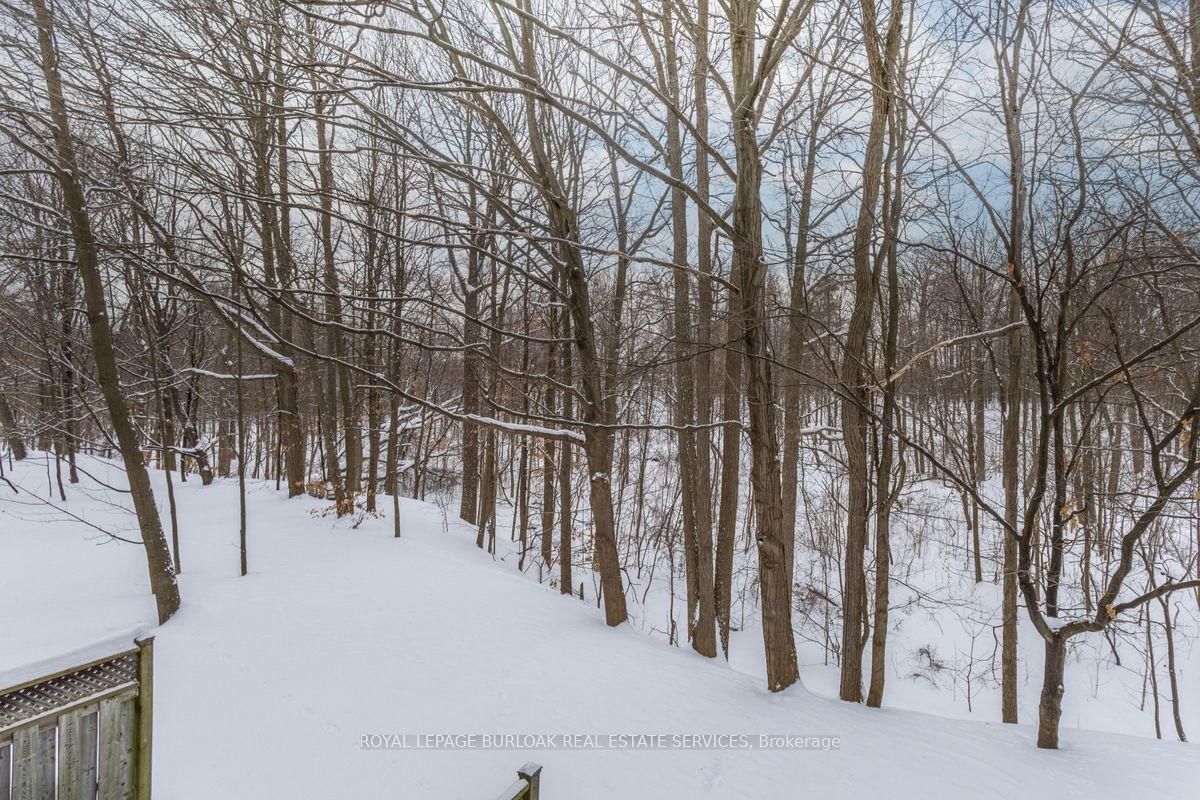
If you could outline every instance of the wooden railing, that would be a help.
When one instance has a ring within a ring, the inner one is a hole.
[[[535,763],[531,762],[526,764],[517,771],[518,779],[500,794],[497,800],[540,800],[540,775],[542,767]]]
[[[150,800],[152,723],[153,637],[137,640],[136,647],[34,678],[0,691],[0,800]]]

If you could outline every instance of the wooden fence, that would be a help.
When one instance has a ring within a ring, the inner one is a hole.
[[[540,774],[543,767],[530,761],[517,771],[518,779],[512,784],[499,796],[496,800],[540,800]]]
[[[153,637],[136,641],[137,647],[0,690],[0,800],[150,800],[153,662]]]

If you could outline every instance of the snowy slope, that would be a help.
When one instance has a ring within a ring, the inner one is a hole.
[[[512,780],[515,769],[529,759],[544,764],[544,799],[632,798],[1011,798],[1194,797],[1200,776],[1200,750],[1195,746],[1075,730],[1065,731],[1062,752],[1036,751],[1031,728],[947,719],[907,711],[866,709],[815,696],[799,686],[781,695],[767,694],[759,680],[626,628],[606,629],[594,606],[559,596],[474,548],[474,531],[445,518],[437,505],[402,503],[403,539],[391,538],[392,519],[364,519],[357,529],[318,514],[317,500],[285,501],[266,484],[252,484],[250,494],[250,576],[238,577],[236,482],[223,480],[204,488],[195,480],[176,486],[180,506],[184,608],[157,633],[155,783],[158,798],[492,798]],[[154,618],[142,553],[46,505],[49,486],[44,461],[22,464],[10,475],[22,494],[0,487],[0,551],[4,566],[0,673],[129,630]],[[829,750],[368,750],[360,745],[365,734],[785,734],[838,737],[841,747]],[[129,536],[128,498],[87,480],[69,496],[69,512],[120,536]],[[88,461],[88,472],[117,485],[121,475],[101,462]]]

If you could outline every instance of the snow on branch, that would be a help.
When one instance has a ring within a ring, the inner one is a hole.
[[[461,419],[499,430],[507,431],[516,434],[525,434],[571,442],[582,445],[586,442],[583,434],[574,431],[510,422],[474,414],[461,414]]]
[[[185,373],[225,380],[263,380],[274,379],[278,376],[272,373],[270,374],[248,374],[240,375],[215,372],[199,368],[189,367],[179,371]]]
[[[998,328],[944,340],[933,345],[910,359],[905,365],[888,377],[872,386],[869,390],[873,393],[879,392],[900,379],[920,361],[935,354],[944,348],[975,340],[995,337],[1025,326],[1025,321],[1018,321]]]
[[[243,323],[257,330],[264,338],[275,341],[279,341],[278,337],[249,317],[223,300],[214,299],[214,305],[230,320],[236,318],[237,322],[235,323],[242,338],[269,359],[287,367],[294,368],[294,363],[291,358],[280,353],[255,337],[248,335],[242,326]]]

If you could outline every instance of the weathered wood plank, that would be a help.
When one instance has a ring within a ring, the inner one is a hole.
[[[518,770],[518,777],[528,783],[528,800],[540,800],[540,775],[542,767],[536,763],[532,762],[528,762],[523,767]]]
[[[99,710],[90,710],[85,713],[81,712],[79,728],[79,750],[81,766],[80,772],[81,800],[97,800],[98,790]]]
[[[152,785],[152,739],[153,717],[153,652],[154,636],[137,641],[139,649],[138,678],[139,687],[136,708],[137,717],[136,790],[137,800],[150,800]]]
[[[519,779],[510,784],[495,800],[528,800],[529,784],[524,779]]]
[[[56,760],[56,750],[57,728],[53,725],[39,729],[37,733],[36,774],[36,791],[35,796],[40,800],[55,800],[57,767]]]
[[[10,776],[13,748],[10,742],[6,742],[0,745],[0,800],[11,800],[11,785]]]
[[[135,791],[134,756],[136,741],[134,698],[104,699],[100,704],[100,749],[99,800],[132,800]]]
[[[80,715],[78,711],[71,711],[60,716],[58,720],[59,740],[58,787],[58,800],[80,800],[82,792],[80,750]]]
[[[543,767],[533,762],[529,762],[517,771],[518,779],[514,782],[498,796],[497,800],[540,800],[540,774]]]
[[[35,800],[36,765],[35,761],[37,745],[37,730],[33,726],[14,731],[13,738],[13,765],[12,794],[13,800]]]
[[[22,693],[22,704],[6,706],[6,725],[0,738],[0,800],[149,800],[152,684],[152,638],[138,642],[138,650],[127,651],[49,676],[19,684],[11,690]],[[19,709],[16,715],[7,714],[8,706]]]

